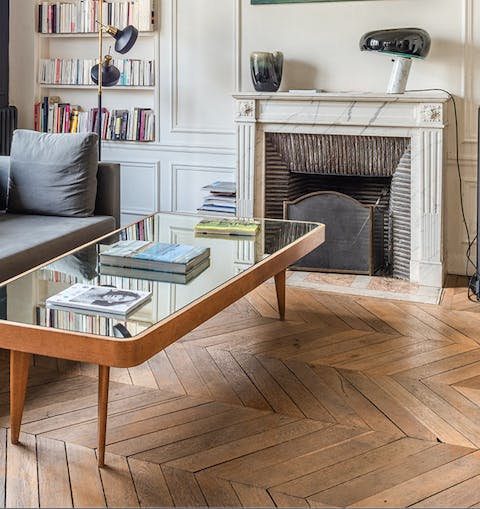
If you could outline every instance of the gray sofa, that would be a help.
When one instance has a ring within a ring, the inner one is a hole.
[[[92,240],[113,230],[120,225],[120,169],[118,164],[99,163],[97,177],[97,190],[94,215],[90,217],[63,217],[47,215],[19,214],[10,213],[0,214],[0,283],[10,278]],[[0,190],[8,187],[9,165],[9,157],[0,157]]]

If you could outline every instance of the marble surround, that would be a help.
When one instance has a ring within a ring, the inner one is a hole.
[[[442,288],[445,276],[444,235],[444,204],[443,193],[447,124],[447,104],[449,97],[444,92],[414,92],[398,95],[347,92],[337,93],[320,93],[309,95],[287,93],[255,93],[235,94],[236,110],[237,164],[237,214],[241,217],[264,216],[265,173],[265,132],[276,132],[410,137],[412,146],[411,215],[411,258],[410,281],[423,285]]]

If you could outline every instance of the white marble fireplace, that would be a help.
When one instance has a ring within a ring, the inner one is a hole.
[[[446,105],[449,97],[441,92],[408,93],[401,95],[385,95],[366,93],[319,93],[312,95],[287,93],[245,93],[234,95],[236,104],[237,148],[237,214],[241,217],[255,216],[262,217],[265,212],[265,133],[296,133],[394,137],[411,138],[411,244],[410,281],[429,286],[439,287],[443,285],[445,273],[444,244],[444,207],[443,190],[447,119]]]

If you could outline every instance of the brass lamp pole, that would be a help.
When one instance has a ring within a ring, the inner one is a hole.
[[[132,48],[136,41],[138,36],[138,30],[132,25],[127,26],[125,29],[121,30],[113,26],[103,24],[103,4],[106,0],[98,0],[98,17],[97,21],[98,25],[99,56],[98,63],[91,70],[91,77],[93,81],[98,87],[97,133],[99,138],[98,143],[98,152],[99,160],[101,160],[101,145],[103,129],[102,122],[102,92],[104,87],[112,87],[118,83],[120,76],[120,72],[112,63],[112,58],[109,54],[103,57],[103,35],[104,31],[111,35],[116,40],[115,47],[115,51],[121,54],[125,54]]]

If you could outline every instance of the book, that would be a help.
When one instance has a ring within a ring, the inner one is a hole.
[[[105,316],[125,318],[132,312],[151,298],[151,292],[136,290],[124,290],[113,287],[89,285],[81,283],[77,283],[63,291],[53,296],[49,297],[46,301],[47,308],[69,310],[77,310],[80,312],[88,312]]]
[[[233,182],[216,181],[211,184],[204,186],[202,189],[217,193],[228,193],[234,195],[235,192],[236,194],[236,184]]]
[[[210,265],[210,258],[206,258],[186,273],[181,273],[160,271],[143,269],[138,269],[108,265],[100,265],[100,274],[105,275],[116,276],[126,278],[142,279],[147,280],[181,284],[185,284],[192,280],[207,269]]]
[[[260,226],[259,221],[236,219],[220,219],[216,220],[208,219],[202,219],[195,227],[196,234],[210,234],[210,233],[218,235],[234,235],[255,236]]]
[[[179,244],[174,244],[132,240],[121,240],[113,245],[108,249],[100,254],[100,263],[104,265],[178,273],[185,274],[202,261],[210,257],[210,249],[205,247],[198,247]]]

